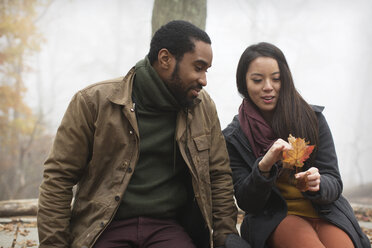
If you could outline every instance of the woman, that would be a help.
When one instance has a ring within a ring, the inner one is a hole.
[[[371,247],[368,239],[361,230],[349,204],[341,194],[342,185],[332,136],[325,118],[322,114],[323,107],[308,105],[295,88],[287,62],[281,50],[269,43],[261,43],[248,47],[241,56],[237,70],[237,89],[244,98],[237,115],[224,131],[233,173],[235,195],[239,207],[247,213],[241,227],[241,235],[254,247],[363,247]],[[304,139],[316,147],[299,171],[287,166],[283,167],[282,158],[283,151],[289,151],[293,147],[286,141],[290,134],[296,137]],[[298,182],[303,182],[302,188]]]

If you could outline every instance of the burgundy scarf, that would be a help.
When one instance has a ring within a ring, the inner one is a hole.
[[[269,124],[267,123],[259,112],[257,108],[246,97],[239,108],[239,120],[241,128],[248,140],[251,145],[253,151],[256,158],[263,156],[270,148],[277,138]]]

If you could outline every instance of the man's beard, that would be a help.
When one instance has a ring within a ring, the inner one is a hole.
[[[185,88],[185,84],[179,76],[179,63],[177,60],[174,71],[173,70],[171,78],[169,81],[165,81],[166,85],[180,105],[183,107],[187,107],[192,105],[193,103],[193,99],[188,99],[187,94],[189,90]],[[201,88],[200,84],[197,86]]]

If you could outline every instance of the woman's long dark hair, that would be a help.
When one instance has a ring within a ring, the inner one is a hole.
[[[250,99],[247,91],[246,76],[250,63],[255,59],[259,57],[269,57],[274,59],[277,61],[280,72],[280,76],[281,86],[279,94],[279,98],[275,109],[271,126],[275,134],[286,141],[290,133],[295,137],[305,138],[311,144],[318,145],[318,123],[317,118],[314,112],[307,102],[302,97],[295,88],[290,70],[284,55],[280,49],[270,43],[262,42],[257,44],[249,46],[242,54],[237,67],[236,80],[238,91],[244,97]],[[314,155],[315,151],[311,154]]]

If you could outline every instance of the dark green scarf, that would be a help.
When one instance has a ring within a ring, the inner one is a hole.
[[[147,57],[145,59],[138,62],[135,67],[136,69],[136,73],[135,80],[133,88],[133,94],[136,103],[141,110],[148,112],[154,112],[158,113],[169,112],[179,112],[180,107],[177,101],[173,96],[155,70],[151,65]]]

